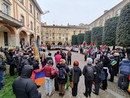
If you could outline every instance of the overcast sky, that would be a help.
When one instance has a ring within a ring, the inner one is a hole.
[[[46,22],[48,26],[49,25],[55,24],[58,25],[67,25],[69,23],[71,25],[79,25],[81,23],[88,24],[90,23],[100,16],[104,13],[104,10],[108,10],[115,6],[117,4],[123,0],[37,0],[37,1],[42,9],[43,11],[44,12],[48,10],[51,12],[42,16],[42,22]]]

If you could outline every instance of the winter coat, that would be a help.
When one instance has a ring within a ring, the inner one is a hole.
[[[56,54],[55,57],[56,64],[60,63],[60,59],[62,58],[60,54]]]
[[[57,67],[59,71],[61,69],[59,68],[64,68],[66,72],[66,74],[65,79],[61,79],[57,77],[58,83],[61,84],[66,84],[67,80],[67,74],[69,73],[69,69],[67,65],[65,64],[58,64]]]
[[[70,71],[70,81],[73,81],[73,83],[78,83],[80,79],[80,77],[82,75],[81,69],[78,66],[75,66],[71,69],[71,71]],[[72,80],[73,77],[73,80]],[[73,73],[75,73],[73,74]],[[73,76],[74,75],[74,76]]]
[[[120,69],[119,67],[120,71],[121,74],[126,74],[126,75],[130,74],[130,61],[128,60],[122,60],[119,65],[120,65]]]
[[[43,69],[44,69],[45,73],[45,76],[48,77],[49,77],[53,74],[55,74],[51,72],[54,70],[54,67],[50,65],[45,65]]]
[[[95,68],[96,75],[95,73],[94,78],[95,82],[97,80],[99,80],[99,75],[100,75],[103,68],[103,64],[104,63],[100,62],[98,63],[94,66]]]
[[[0,71],[5,71],[6,69],[6,64],[5,66],[6,61],[1,57],[0,58]]]
[[[20,76],[14,81],[12,85],[13,91],[14,95],[15,93],[16,98],[41,98],[41,94],[39,93],[38,92],[37,87],[33,80],[30,78],[33,68],[29,65],[25,65],[22,70],[21,75],[22,76]]]
[[[88,71],[87,67],[89,66],[92,67],[93,71],[94,72],[90,75],[92,76],[91,79],[93,80],[94,79],[94,75],[95,71],[94,66],[93,66],[91,64],[85,65],[83,69],[83,74],[85,78],[85,80],[90,80],[90,79],[87,74],[88,74],[87,70]]]

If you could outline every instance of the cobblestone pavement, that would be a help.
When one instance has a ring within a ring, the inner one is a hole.
[[[96,96],[96,95],[92,93],[91,98],[130,98],[130,94],[129,94],[125,91],[122,90],[117,87],[117,76],[114,82],[115,83],[112,83],[108,82],[108,89],[106,91],[100,90],[100,92],[99,96]],[[83,74],[80,78],[80,81],[78,87],[79,87],[78,89],[78,93],[77,98],[85,98],[83,94],[85,87],[84,83],[84,79]],[[78,60],[80,64],[80,68],[83,69],[83,67],[86,63],[83,58],[83,55],[78,53],[73,53],[72,56],[72,63],[74,60]],[[40,87],[39,89],[40,93],[41,91],[42,97],[43,98],[50,98],[45,95],[45,87],[44,85]],[[75,98],[73,97],[72,97],[71,93],[71,89],[69,87],[69,90],[66,90],[66,93],[64,97],[63,98]],[[60,98],[62,97],[59,97],[58,92],[53,91],[54,94],[50,97],[51,98]],[[54,54],[54,51],[51,53]]]

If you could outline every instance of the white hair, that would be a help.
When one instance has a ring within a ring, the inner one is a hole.
[[[92,58],[87,58],[87,64],[92,64],[93,61]]]

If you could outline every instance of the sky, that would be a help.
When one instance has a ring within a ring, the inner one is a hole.
[[[123,0],[37,0],[37,1],[39,5],[43,11],[44,12],[49,11],[49,13],[42,15],[42,17],[41,19],[43,23],[46,22],[48,26],[49,25],[54,25],[52,24],[59,25],[67,25],[69,23],[71,25],[79,25],[80,23],[89,24],[99,17],[103,14],[105,10],[109,10],[110,9],[122,1]]]

